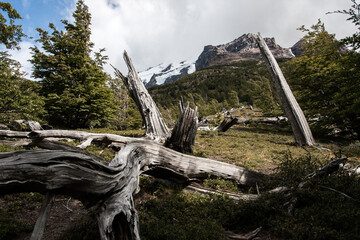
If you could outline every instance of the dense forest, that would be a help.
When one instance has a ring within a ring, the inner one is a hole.
[[[301,147],[294,144],[289,123],[263,124],[254,121],[247,124],[237,125],[224,134],[214,131],[198,131],[193,152],[190,157],[209,158],[259,172],[267,176],[266,180],[255,186],[240,186],[234,181],[206,176],[200,185],[211,193],[200,195],[182,191],[185,183],[176,183],[146,175],[140,177],[140,192],[135,195],[135,205],[138,212],[141,239],[274,239],[360,239],[359,203],[360,195],[359,180],[360,138],[360,31],[344,39],[336,39],[334,34],[328,33],[320,19],[314,26],[298,28],[305,34],[301,40],[301,55],[290,59],[276,59],[307,118],[311,122],[310,126],[319,144],[314,147]],[[1,128],[20,131],[17,120],[37,121],[48,128],[79,130],[99,134],[104,132],[133,137],[144,136],[143,119],[125,83],[119,78],[111,76],[102,69],[108,60],[105,49],[95,52],[91,40],[91,14],[83,0],[78,0],[73,16],[74,22],[61,20],[65,30],[58,30],[53,23],[49,23],[49,30],[37,29],[39,47],[33,46],[31,50],[32,76],[36,81],[28,80],[21,71],[21,65],[6,51],[0,51],[0,120]],[[172,127],[179,116],[178,102],[182,97],[193,108],[198,107],[199,120],[211,115],[218,119],[217,124],[225,117],[223,113],[231,110],[236,115],[253,119],[284,116],[284,111],[265,62],[252,60],[205,68],[166,85],[151,87],[149,92],[160,110],[167,124]],[[12,239],[30,233],[36,220],[22,219],[38,210],[45,196],[33,192],[13,195],[0,194],[0,239]],[[59,239],[100,239],[96,224],[97,206],[86,210],[80,202],[64,196],[56,200],[63,210],[57,210],[72,227],[50,232],[44,236]],[[7,49],[17,49],[21,40],[27,37],[23,32],[21,24],[22,18],[10,3],[0,1],[0,44]],[[97,155],[103,164],[107,164],[123,146],[110,146],[106,141],[86,147],[87,154]],[[349,10],[340,10],[329,14],[344,14],[348,16],[348,21],[360,27],[360,5],[351,0],[352,4]],[[13,138],[0,144],[0,152],[34,149],[10,144]],[[325,169],[334,159],[347,160],[324,174],[320,169]],[[276,186],[287,188],[285,194],[271,194]],[[253,196],[252,200],[235,199],[229,194]],[[75,224],[62,212],[73,213]],[[84,143],[84,139],[78,139],[68,147]],[[251,235],[255,228],[259,236]],[[62,220],[50,223],[55,226]],[[250,233],[237,235],[233,233]]]

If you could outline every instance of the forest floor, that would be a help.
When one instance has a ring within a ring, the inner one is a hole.
[[[318,147],[299,147],[294,144],[292,133],[287,125],[252,124],[250,125],[236,125],[225,133],[199,131],[195,140],[194,155],[226,162],[269,174],[275,173],[280,163],[286,158],[299,158],[307,156],[325,161],[340,154],[348,156],[351,162],[360,164],[360,146],[359,142],[344,141],[333,138],[320,141]],[[230,222],[219,225],[218,221],[224,221],[220,213],[212,209],[221,209],[228,203],[230,207],[235,205],[227,199],[211,196],[201,196],[185,193],[177,186],[169,188],[162,185],[151,178],[141,177],[141,184],[142,190],[136,197],[136,208],[139,212],[140,224],[140,231],[143,239],[224,239],[223,231],[228,229],[238,232],[246,233],[260,226],[249,224],[245,228],[234,226]],[[94,210],[87,211],[79,201],[63,196],[57,196],[44,235],[44,239],[98,239]],[[24,194],[8,195],[0,197],[0,239],[29,239],[34,224],[43,198],[42,194],[30,193]],[[109,150],[103,151],[102,146],[94,146],[88,150],[109,160],[115,154]],[[230,190],[237,189],[230,183],[219,180],[209,180],[207,185]],[[143,130],[122,132],[97,129],[96,132],[107,132],[136,137],[143,135]],[[262,230],[255,239],[259,240],[272,239],[278,239],[269,228]],[[192,212],[199,210],[202,205],[204,210],[200,210],[198,215]],[[212,215],[217,215],[216,220],[212,220]],[[239,211],[237,217],[245,213]],[[178,235],[172,237],[173,232]],[[253,205],[250,209],[258,207]],[[194,235],[197,231],[199,236]]]

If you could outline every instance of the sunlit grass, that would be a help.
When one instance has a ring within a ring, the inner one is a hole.
[[[275,168],[282,157],[286,152],[290,152],[296,158],[310,153],[316,157],[326,159],[334,156],[332,152],[313,147],[301,147],[294,144],[294,139],[289,127],[285,126],[258,124],[259,125],[239,126],[234,126],[225,133],[209,132],[202,131],[198,132],[195,142],[194,153],[196,155],[210,158],[264,172],[268,172]],[[319,144],[323,148],[337,149],[335,144]]]

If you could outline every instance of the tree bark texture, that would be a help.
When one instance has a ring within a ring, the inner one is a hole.
[[[307,121],[288,84],[282,72],[273,55],[266,44],[259,32],[256,38],[261,52],[264,57],[265,61],[267,65],[273,80],[276,89],[279,95],[287,117],[291,125],[296,143],[302,146],[306,145],[311,146],[315,144],[315,141]]]
[[[152,98],[145,87],[143,83],[138,75],[132,62],[132,61],[125,50],[124,55],[124,59],[127,66],[129,70],[128,76],[126,78],[118,69],[114,68],[117,76],[122,79],[129,91],[131,96],[134,100],[141,114],[144,123],[146,127],[146,134],[150,139],[154,139],[157,141],[164,141],[169,135],[169,130],[165,123],[159,110]]]
[[[171,135],[165,142],[164,146],[175,150],[184,153],[186,152],[193,153],[193,148],[198,125],[198,116],[197,107],[194,109],[189,108],[189,102],[185,108],[181,99],[179,106],[180,106],[180,116],[173,129]]]
[[[137,219],[132,196],[138,185],[139,168],[137,167],[139,158],[132,158],[134,155],[130,153],[128,158],[123,161],[108,167],[100,163],[83,153],[58,150],[33,150],[31,151],[19,151],[0,154],[0,191],[2,194],[20,192],[50,192],[54,194],[64,194],[80,200],[84,205],[88,207],[100,204],[100,211],[98,215],[100,235],[102,240],[115,239],[140,239],[138,234]],[[120,223],[125,228],[130,231],[115,231]]]

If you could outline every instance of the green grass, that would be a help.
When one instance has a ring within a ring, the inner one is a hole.
[[[295,145],[292,133],[287,126],[282,127],[277,125],[254,124],[247,126],[234,126],[225,133],[199,131],[196,137],[194,151],[194,155],[211,158],[217,160],[226,162],[251,169],[261,171],[267,173],[271,172],[278,165],[280,157],[287,152],[291,152],[294,157],[300,157],[309,153],[320,158],[326,159],[334,155],[329,152],[310,147],[300,147]],[[335,144],[321,144],[322,147],[331,148],[336,148]]]

